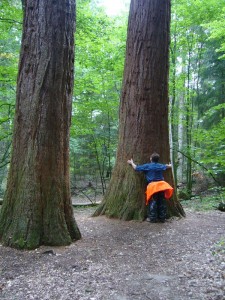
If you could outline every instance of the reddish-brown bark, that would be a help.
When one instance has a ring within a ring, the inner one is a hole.
[[[71,115],[71,105],[73,85],[74,49],[75,0],[56,1],[50,0],[25,0],[24,22],[18,80],[12,156],[8,179],[7,189],[1,210],[0,229],[0,236],[4,244],[14,247],[23,248],[34,248],[42,244],[49,245],[65,245],[81,237],[73,215],[70,193],[69,174],[69,131]]]
[[[107,192],[102,203],[94,215],[105,214],[112,217],[118,217],[124,219],[144,219],[146,213],[145,204],[145,190],[146,186],[144,177],[139,174],[135,174],[131,167],[127,163],[128,159],[133,158],[136,163],[140,164],[148,162],[150,157],[151,153],[155,151],[160,153],[162,163],[169,163],[170,158],[169,143],[168,114],[168,62],[170,15],[170,0],[131,0],[128,28],[128,32],[124,76],[120,108],[120,118],[119,141],[116,163],[114,169],[111,181]],[[180,216],[185,214],[175,195],[169,205],[169,214]],[[173,181],[172,174],[167,173],[166,178],[173,186]]]

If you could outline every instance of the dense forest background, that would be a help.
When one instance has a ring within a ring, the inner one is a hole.
[[[206,191],[222,190],[225,182],[225,7],[224,0],[172,0],[170,59],[170,133],[171,155],[175,179],[180,192],[180,197],[189,198],[193,193],[200,194]],[[71,188],[73,193],[84,193],[90,200],[98,194],[104,194],[106,188],[110,178],[115,159],[118,137],[118,111],[124,64],[129,4],[126,11],[116,16],[107,15],[97,1],[89,0],[77,0],[77,15],[75,41],[75,84],[73,102],[70,149]],[[11,143],[16,93],[16,83],[22,27],[22,9],[20,0],[2,0],[0,4],[0,157],[0,195],[4,194],[10,157]]]

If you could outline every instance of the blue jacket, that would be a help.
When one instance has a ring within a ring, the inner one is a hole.
[[[155,181],[159,181],[164,180],[163,173],[167,168],[167,166],[163,164],[153,162],[145,164],[136,166],[136,171],[144,172],[146,177],[147,182],[149,183]]]

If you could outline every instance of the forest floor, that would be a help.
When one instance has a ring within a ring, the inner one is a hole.
[[[110,219],[103,216],[92,218],[91,214],[96,208],[92,207],[84,208],[75,208],[75,217],[82,234],[82,239],[66,247],[41,247],[33,251],[21,251],[0,246],[0,300],[7,300],[99,300],[182,300],[190,299],[199,300],[220,300],[225,299],[225,213],[217,211],[197,212],[186,210],[186,218],[170,220],[163,224],[159,223],[153,224],[147,222],[125,221]]]

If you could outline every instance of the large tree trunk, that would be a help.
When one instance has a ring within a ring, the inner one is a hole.
[[[149,161],[151,153],[155,151],[161,154],[161,162],[168,163],[170,154],[169,147],[168,118],[168,58],[169,38],[170,16],[170,0],[131,0],[128,28],[128,32],[124,78],[121,98],[120,115],[120,119],[119,142],[116,162],[110,184],[102,203],[97,210],[94,215],[105,214],[111,217],[117,217],[125,220],[136,219],[144,219],[146,215],[145,196],[146,183],[143,176],[134,172],[132,168],[126,163],[128,159],[133,158],[136,163],[141,164]],[[169,214],[179,216],[184,215],[184,211],[175,196],[169,203]],[[173,185],[172,173],[168,173],[166,179]]]
[[[20,248],[35,248],[42,244],[49,245],[65,245],[81,237],[80,233],[74,218],[70,195],[69,172],[69,131],[71,115],[71,104],[73,83],[75,4],[75,0],[54,1],[50,0],[25,0],[24,23],[18,79],[16,109],[12,155],[7,186],[0,217],[0,237],[5,245]]]

